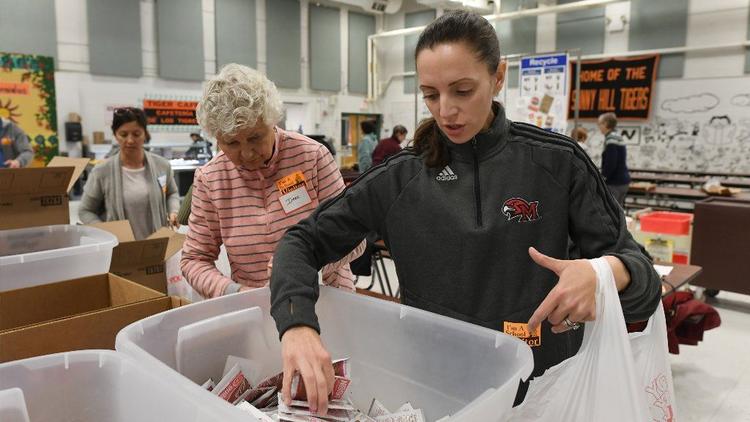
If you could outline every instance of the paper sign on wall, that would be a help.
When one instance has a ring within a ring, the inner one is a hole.
[[[520,96],[517,104],[520,120],[555,132],[562,133],[566,130],[567,122],[567,112],[568,72],[568,53],[550,55],[523,57],[520,62],[519,77]]]

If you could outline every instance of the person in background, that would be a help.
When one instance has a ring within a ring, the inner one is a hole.
[[[384,162],[388,158],[396,154],[401,151],[401,143],[406,139],[407,129],[401,125],[397,125],[393,128],[392,137],[381,139],[373,152],[372,161],[372,166],[376,166]]]
[[[181,259],[181,269],[188,282],[204,297],[214,297],[268,285],[275,246],[287,229],[312,213],[321,202],[339,195],[344,190],[344,183],[336,163],[325,146],[299,133],[284,130],[276,126],[283,116],[282,102],[274,84],[259,71],[237,64],[228,64],[212,79],[207,82],[197,109],[198,122],[207,135],[216,139],[221,151],[207,164],[196,170],[193,184],[189,228]],[[323,283],[354,291],[353,276],[347,263],[363,252],[365,244],[351,247],[348,256],[323,268]],[[227,277],[214,266],[222,243],[225,247],[231,269],[231,276]]]
[[[583,147],[583,146],[587,140],[588,136],[588,132],[585,128],[581,126],[578,126],[572,130],[571,133],[571,138],[575,140],[579,145]]]
[[[575,140],[582,149],[590,156],[589,148],[586,142],[588,138],[588,132],[585,128],[581,126],[576,126],[571,132],[571,138]]]
[[[183,225],[189,225],[189,218],[191,210],[192,204],[192,197],[193,185],[191,185],[183,198],[179,208],[177,216],[177,220],[178,224]]]
[[[625,199],[629,188],[630,178],[629,171],[627,165],[627,153],[626,146],[623,140],[615,131],[617,124],[617,118],[615,114],[610,112],[600,115],[598,119],[598,128],[605,137],[601,169],[602,175],[609,190],[623,209],[625,205]]]
[[[0,118],[0,168],[4,167],[9,168],[20,168],[28,166],[33,158],[33,152],[28,137],[22,129],[11,120]]]
[[[368,120],[360,122],[360,126],[364,136],[360,139],[357,150],[358,158],[359,170],[360,174],[366,172],[372,165],[372,154],[378,143],[376,132],[376,126],[375,122]]]
[[[112,130],[120,150],[102,164],[94,168],[84,188],[84,192],[79,210],[79,217],[82,223],[87,224],[105,221],[130,220],[136,240],[144,239],[163,226],[177,227],[177,212],[179,208],[179,196],[177,186],[168,160],[145,151],[143,145],[150,136],[147,129],[146,117],[142,109],[130,107],[115,109],[112,124]]]
[[[191,133],[190,136],[193,142],[191,146],[185,153],[185,159],[201,159],[210,160],[213,156],[211,148],[212,148],[213,144],[209,141],[205,139],[198,133]]]

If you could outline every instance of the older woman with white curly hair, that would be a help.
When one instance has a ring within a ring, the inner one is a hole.
[[[204,297],[213,297],[267,285],[270,277],[272,257],[277,244],[287,229],[309,215],[320,203],[341,193],[345,187],[339,169],[325,146],[300,134],[283,130],[276,126],[283,116],[282,102],[274,84],[258,71],[238,64],[229,64],[207,83],[197,110],[198,121],[205,132],[216,139],[222,152],[195,173],[188,235],[183,249],[181,269],[188,282]],[[347,263],[364,251],[364,242],[342,260],[323,268],[323,283],[353,290],[353,276]],[[214,266],[222,243],[226,249],[231,268],[231,278],[224,275]]]

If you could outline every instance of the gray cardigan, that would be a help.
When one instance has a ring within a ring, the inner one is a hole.
[[[103,163],[94,168],[85,185],[84,192],[79,210],[79,217],[83,224],[126,219],[123,203],[123,192],[120,156],[119,152]],[[160,156],[145,152],[146,169],[152,181],[149,191],[153,230],[155,230],[168,224],[168,214],[179,212],[179,196],[178,191],[169,162]]]
[[[0,162],[0,167],[2,167],[5,161],[14,159],[19,161],[21,167],[26,167],[33,158],[34,154],[29,141],[28,137],[21,128],[11,121],[7,119],[0,119],[0,141],[6,138],[10,140],[10,143],[0,142],[0,147],[3,153],[3,162]]]

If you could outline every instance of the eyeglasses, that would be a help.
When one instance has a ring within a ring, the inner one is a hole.
[[[142,109],[133,107],[123,107],[114,109],[114,116],[130,116],[137,117],[144,116],[144,113]]]

